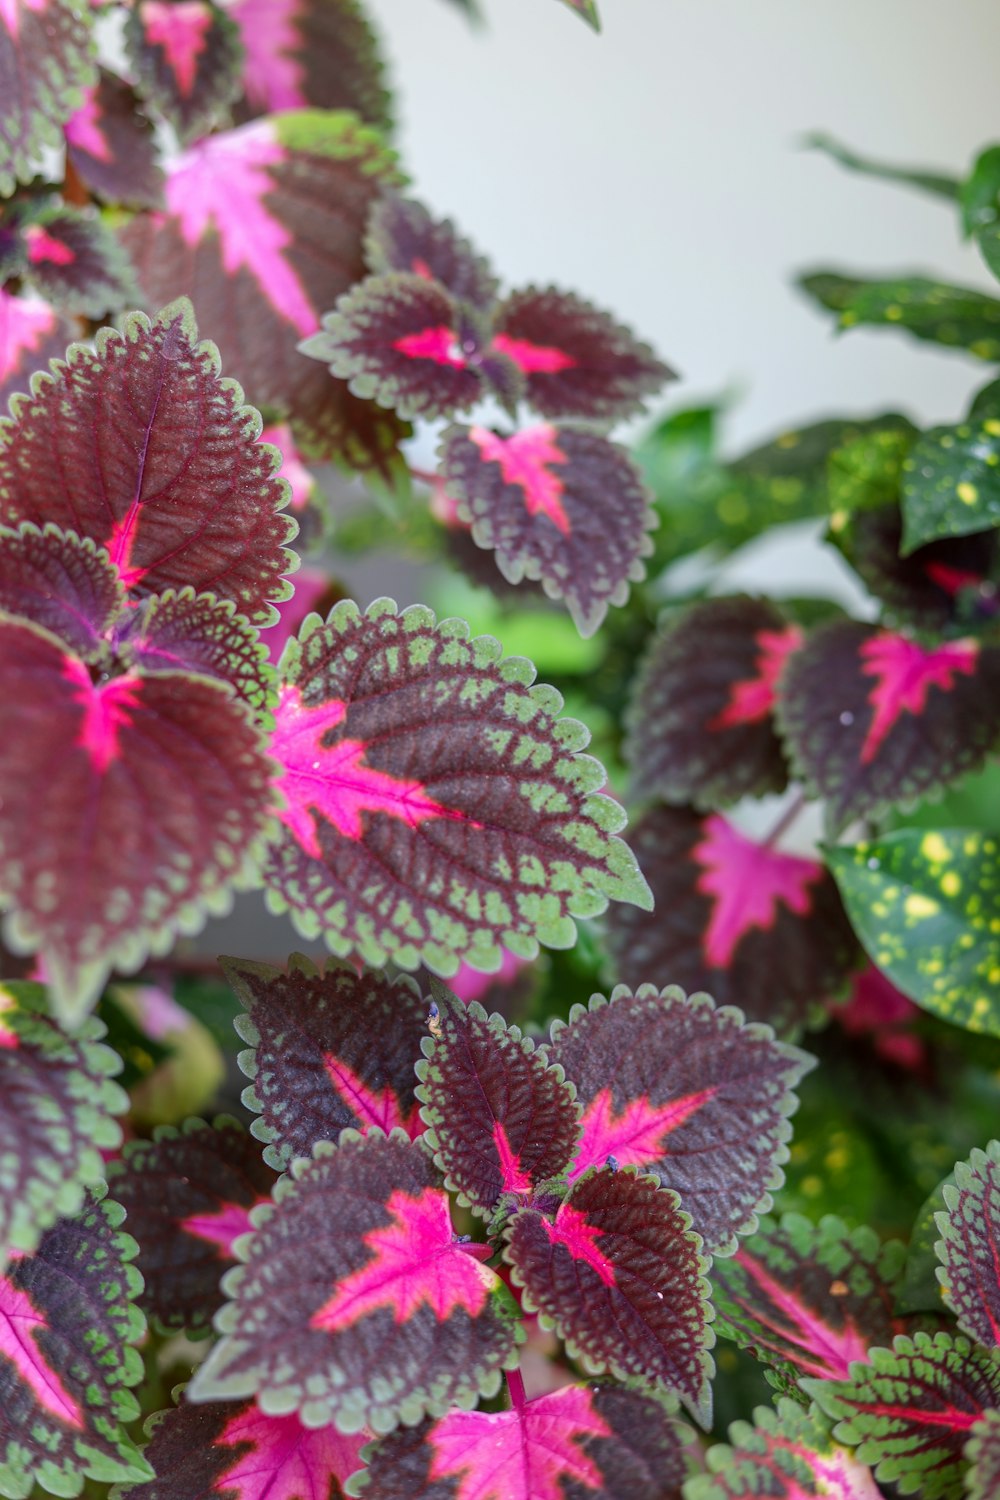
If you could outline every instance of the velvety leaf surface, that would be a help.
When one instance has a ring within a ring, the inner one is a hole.
[[[132,614],[119,641],[123,656],[145,673],[185,671],[195,673],[231,684],[240,698],[256,711],[265,709],[276,680],[268,665],[268,651],[249,622],[237,613],[233,603],[186,588],[178,592],[171,590],[143,602]]]
[[[16,951],[42,951],[59,1016],[72,1023],[88,1010],[111,968],[134,969],[151,949],[163,951],[179,930],[197,930],[207,909],[225,908],[229,889],[252,868],[255,846],[269,817],[269,766],[257,727],[227,686],[188,674],[130,672],[95,682],[84,663],[41,628],[0,616],[0,696],[5,704],[5,734],[0,742],[0,845],[3,896],[10,912],[6,937]]]
[[[6,412],[9,399],[14,393],[27,390],[33,373],[46,367],[49,360],[63,353],[67,344],[78,332],[75,325],[43,299],[33,295],[17,295],[0,286],[0,413]]]
[[[145,1285],[138,1304],[165,1329],[206,1330],[224,1298],[218,1284],[225,1269],[234,1264],[233,1241],[251,1228],[249,1213],[254,1206],[267,1200],[275,1179],[273,1171],[262,1161],[259,1146],[236,1121],[222,1118],[212,1127],[199,1119],[188,1120],[182,1128],[159,1126],[152,1139],[128,1142],[123,1160],[109,1164],[109,1179],[116,1199],[126,1210],[130,1232],[140,1245],[136,1264]]]
[[[83,540],[48,523],[43,529],[29,522],[14,531],[0,532],[0,610],[42,626],[78,656],[91,662],[99,659],[104,645],[103,636],[124,607],[125,592],[118,572],[105,551],[89,539]]]
[[[289,590],[280,578],[293,564],[285,545],[295,525],[279,512],[287,493],[274,476],[279,454],[256,442],[261,422],[234,381],[221,379],[215,346],[199,342],[189,305],[178,304],[152,323],[139,313],[128,318],[123,331],[101,330],[95,349],[76,344],[0,426],[0,517],[5,525],[53,522],[105,546],[128,588],[142,594],[189,586],[233,599],[248,616],[263,623],[273,616],[268,600],[283,598]]]
[[[424,206],[415,200],[389,193],[377,202],[370,217],[365,243],[366,261],[373,273],[400,272],[412,273],[438,283],[458,302],[488,311],[493,304],[498,283],[490,265],[457,230],[451,221],[434,218]]]
[[[701,1238],[690,1231],[691,1217],[680,1209],[678,1196],[635,1167],[597,1169],[578,1179],[552,1219],[531,1208],[516,1211],[508,1227],[504,1252],[526,1309],[535,1312],[564,1339],[569,1354],[593,1373],[609,1371],[621,1379],[634,1378],[675,1392],[702,1425],[709,1426],[714,1365],[708,1352],[715,1340],[709,1328],[707,1261],[701,1254]]]
[[[159,207],[163,192],[163,176],[158,164],[153,123],[139,111],[136,95],[131,87],[115,75],[102,68],[97,82],[86,90],[82,104],[69,118],[63,127],[68,163],[91,192],[108,202],[139,207]]]
[[[308,937],[323,933],[333,950],[380,966],[388,957],[405,969],[426,963],[442,974],[454,973],[460,959],[488,971],[498,966],[500,943],[522,956],[534,956],[536,942],[570,946],[577,918],[603,911],[609,898],[642,902],[649,899],[631,853],[614,835],[625,820],[621,807],[597,793],[605,777],[597,762],[580,754],[588,734],[576,721],[557,718],[562,702],[552,688],[532,685],[533,669],[522,657],[502,660],[500,644],[490,636],[470,640],[464,621],[436,622],[430,611],[416,606],[398,615],[391,600],[378,600],[363,617],[351,601],[337,606],[324,626],[308,620],[296,646],[290,646],[271,754],[286,771],[281,780],[283,836],[266,859],[265,879]]]
[[[595,633],[610,606],[626,603],[630,582],[646,576],[642,559],[653,549],[647,533],[656,524],[640,473],[626,450],[595,433],[544,423],[504,435],[481,426],[448,428],[441,451],[441,473],[448,495],[457,502],[459,520],[471,523],[472,537],[479,546],[493,550],[498,568],[508,581],[540,580],[548,597],[564,600],[582,636]]]
[[[869,1470],[831,1440],[822,1418],[804,1411],[798,1403],[786,1399],[779,1402],[777,1411],[762,1406],[754,1411],[754,1425],[738,1420],[729,1429],[730,1446],[718,1444],[708,1449],[707,1460],[711,1473],[689,1479],[684,1486],[684,1500],[740,1500],[746,1496],[766,1496],[778,1500],[810,1500],[814,1496],[831,1500],[880,1500],[880,1492]]]
[[[400,1428],[376,1445],[365,1474],[351,1484],[351,1492],[372,1500],[566,1500],[569,1495],[585,1500],[678,1500],[686,1468],[682,1446],[691,1433],[671,1417],[663,1402],[634,1390],[592,1384],[566,1386],[510,1410],[490,1413],[454,1411],[414,1429]]]
[[[97,216],[67,207],[58,207],[38,215],[21,230],[25,259],[25,275],[36,291],[53,304],[71,313],[92,318],[120,311],[122,307],[134,303],[136,294],[131,270],[118,241],[110,229]]]
[[[634,994],[619,985],[609,1000],[594,995],[588,1008],[573,1006],[568,1025],[555,1021],[546,1054],[575,1086],[582,1115],[582,1138],[572,1175],[612,1160],[617,1166],[635,1165],[655,1174],[663,1185],[675,1190],[710,1252],[723,1255],[733,1252],[737,1233],[750,1233],[756,1226],[756,1213],[770,1207],[770,1189],[782,1183],[781,1162],[787,1159],[788,1119],[797,1102],[791,1092],[813,1061],[797,1049],[775,1041],[769,1027],[745,1022],[733,1007],[717,1008],[707,995],[686,996],[675,985],[662,990],[645,983]]]
[[[572,292],[530,287],[512,293],[496,311],[493,347],[510,358],[526,377],[528,401],[541,415],[551,418],[579,418],[610,423],[635,414],[642,406],[674,374],[632,332]]]
[[[41,150],[61,144],[59,127],[82,102],[83,91],[96,79],[96,68],[93,59],[92,23],[86,5],[76,0],[7,0],[0,16],[0,197],[9,197],[18,179],[28,182],[36,171]]]
[[[945,1210],[936,1215],[937,1227],[943,1237],[935,1247],[941,1264],[937,1272],[946,1304],[955,1311],[961,1330],[988,1348],[1000,1345],[1000,1142],[991,1141],[985,1152],[974,1148],[968,1161],[956,1164],[953,1184],[943,1187]]]
[[[379,467],[394,451],[405,430],[398,419],[357,400],[320,365],[297,351],[299,342],[318,330],[320,317],[364,272],[362,241],[367,216],[380,188],[398,183],[393,157],[376,132],[348,113],[305,111],[275,116],[209,137],[182,153],[167,176],[167,213],[138,215],[122,232],[148,303],[157,306],[177,295],[190,295],[203,326],[210,328],[227,369],[242,382],[249,400],[292,418],[296,433],[313,454],[338,455],[357,468]]]
[[[84,1476],[106,1482],[144,1479],[150,1471],[123,1428],[138,1416],[139,1407],[130,1390],[142,1377],[142,1360],[134,1347],[145,1333],[144,1319],[132,1302],[141,1282],[130,1262],[136,1246],[119,1228],[125,1216],[116,1204],[91,1200],[77,1219],[63,1219],[46,1231],[34,1256],[18,1259],[0,1279],[0,1494],[26,1500],[34,1480],[51,1493],[74,1496],[83,1488]]]
[[[632,768],[634,795],[713,806],[745,796],[783,790],[788,769],[771,719],[777,680],[788,656],[801,643],[802,633],[769,601],[738,597],[705,600],[668,614],[649,647],[633,683],[627,718],[626,756]]]
[[[606,921],[606,938],[616,974],[633,987],[655,976],[670,975],[688,992],[705,989],[721,1004],[737,1004],[753,1020],[769,1021],[780,1033],[796,1032],[818,1014],[822,1001],[842,987],[857,956],[857,946],[832,877],[818,861],[787,854],[750,839],[718,813],[701,816],[687,808],[655,806],[637,823],[630,840],[653,891],[655,907],[652,915],[612,910]]]
[[[994,1353],[975,1346],[961,1335],[915,1333],[912,1338],[898,1335],[891,1348],[870,1349],[868,1364],[854,1364],[849,1381],[807,1380],[803,1386],[828,1416],[835,1420],[834,1437],[855,1449],[859,1461],[872,1465],[878,1481],[895,1484],[900,1494],[918,1494],[925,1500],[949,1500],[964,1493],[962,1452],[971,1430],[983,1413],[1000,1405],[1000,1363]]]
[[[359,0],[236,0],[227,10],[239,29],[244,52],[242,79],[244,94],[234,110],[239,122],[257,115],[301,108],[352,111],[367,123],[387,129],[390,124],[385,72],[373,30]]]
[[[904,634],[849,620],[819,626],[791,658],[784,673],[777,713],[792,759],[808,788],[825,799],[827,826],[834,834],[859,817],[877,818],[900,802],[913,800],[981,765],[1000,735],[1000,649],[968,638],[926,647]]]
[[[1000,525],[1000,478],[996,471],[1000,458],[1000,420],[989,418],[982,422],[930,429],[922,435],[904,465],[902,500],[904,523],[902,551],[909,553],[925,542],[948,536],[962,536]]]
[[[391,1429],[398,1421],[415,1422],[427,1412],[440,1414],[451,1402],[497,1391],[501,1367],[513,1364],[518,1327],[509,1295],[497,1275],[458,1243],[451,1226],[448,1201],[427,1151],[398,1132],[387,1138],[373,1128],[366,1137],[342,1134],[338,1148],[320,1141],[311,1160],[299,1160],[274,1189],[274,1206],[255,1211],[256,1233],[237,1247],[247,1264],[228,1274],[225,1286],[231,1300],[216,1321],[224,1336],[197,1373],[190,1392],[198,1400],[256,1395],[263,1410],[279,1416],[297,1410],[308,1427],[334,1421],[345,1431]]]
[[[489,1016],[479,1003],[441,1002],[432,1037],[423,1044],[427,1060],[418,1065],[419,1097],[436,1163],[445,1176],[446,1185],[480,1213],[490,1213],[504,1192],[529,1196],[540,1183],[563,1174],[573,1157],[580,1129],[573,1088],[564,1081],[561,1069],[548,1066],[532,1041],[496,1014]]]
[[[814,300],[837,314],[840,329],[863,325],[901,328],[918,339],[961,349],[991,363],[1000,359],[1000,302],[975,289],[941,283],[925,277],[908,277],[879,281],[869,281],[822,270],[799,278],[800,287]]]
[[[119,1059],[109,1047],[100,1044],[106,1028],[95,1019],[88,1020],[71,1039],[50,1018],[42,987],[27,982],[7,981],[0,988],[0,1271],[7,1261],[35,1248],[42,1232],[61,1217],[77,1213],[86,1187],[101,1180],[104,1170],[102,1151],[114,1150],[121,1141],[121,1128],[112,1116],[125,1112],[127,1097],[110,1077],[120,1069]]]
[[[966,1492],[971,1500],[989,1500],[1000,1491],[1000,1411],[990,1410],[973,1427],[964,1455],[970,1467],[966,1477]]]
[[[971,1031],[1000,1035],[1000,873],[997,838],[977,831],[904,829],[876,841],[827,849],[827,860],[839,884],[852,924],[873,960],[903,992],[927,1010]]]
[[[204,135],[224,116],[227,106],[240,94],[240,74],[243,52],[239,29],[230,16],[208,0],[141,0],[129,11],[124,31],[125,51],[138,95],[165,118],[183,144]]]
[[[393,980],[380,971],[357,971],[329,959],[324,973],[301,955],[292,955],[288,973],[242,959],[223,959],[225,973],[248,1014],[235,1022],[249,1049],[239,1055],[240,1066],[253,1083],[243,1093],[244,1105],[258,1116],[250,1130],[267,1144],[264,1157],[279,1172],[296,1156],[307,1157],[318,1140],[337,1141],[342,1130],[351,1127],[363,1133],[375,1125],[387,1133],[399,1126],[413,1138],[422,1130],[415,1097],[415,1069],[427,1031],[428,1003],[408,976]]]

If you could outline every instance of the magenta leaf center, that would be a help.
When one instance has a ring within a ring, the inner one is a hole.
[[[61,1422],[80,1430],[84,1427],[83,1414],[78,1404],[65,1389],[57,1376],[46,1364],[34,1335],[47,1327],[45,1319],[35,1308],[26,1292],[16,1287],[5,1277],[0,1277],[0,1355],[10,1361],[19,1375],[29,1387],[40,1406]]]
[[[703,939],[705,956],[710,966],[724,968],[729,964],[742,937],[752,928],[767,930],[773,926],[779,902],[798,915],[806,915],[812,906],[808,888],[820,880],[824,869],[818,862],[776,852],[747,838],[717,814],[705,819],[705,837],[693,848],[692,857],[703,869],[695,887],[713,900],[712,914]]]
[[[885,739],[903,712],[918,715],[925,711],[929,687],[952,691],[957,673],[969,676],[975,673],[978,655],[977,643],[970,640],[952,642],[929,651],[900,634],[880,633],[862,644],[860,652],[864,662],[862,672],[878,680],[868,698],[875,711],[861,751],[861,762],[866,765],[873,760]]]
[[[554,427],[544,424],[515,433],[507,439],[482,427],[471,428],[469,436],[479,449],[484,462],[499,463],[504,482],[518,487],[523,491],[526,510],[530,516],[547,515],[560,532],[567,536],[570,532],[570,523],[562,502],[564,483],[548,466],[558,463],[566,464],[566,455],[555,441],[556,431]]]

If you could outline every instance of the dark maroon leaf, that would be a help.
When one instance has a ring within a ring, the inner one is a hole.
[[[125,592],[118,572],[105,551],[89,538],[83,540],[48,523],[43,529],[27,521],[15,531],[0,531],[0,610],[45,628],[75,654],[90,663],[98,660],[105,651],[104,635],[125,606]]]
[[[268,663],[267,647],[260,641],[257,631],[239,614],[231,600],[219,600],[187,588],[177,592],[172,590],[144,601],[132,614],[119,644],[125,658],[145,673],[187,671],[229,683],[240,698],[258,712],[266,707],[275,685],[275,676]]]
[[[627,847],[614,836],[626,818],[620,806],[597,793],[605,775],[597,762],[580,754],[588,734],[576,721],[557,718],[562,700],[550,687],[532,685],[534,670],[523,658],[501,659],[501,647],[491,636],[470,640],[464,621],[436,623],[432,612],[418,605],[398,615],[391,600],[378,600],[363,617],[350,600],[336,606],[325,625],[307,620],[299,641],[285,649],[286,677],[270,752],[282,768],[282,836],[266,859],[264,874],[273,896],[290,909],[306,937],[323,932],[333,950],[381,967],[387,957],[408,970],[423,962],[443,974],[455,973],[460,960],[487,971],[497,968],[501,944],[521,956],[533,956],[539,941],[555,947],[572,944],[576,917],[595,915],[612,899],[645,902],[646,886]]]
[[[136,1246],[119,1228],[125,1216],[118,1204],[92,1199],[76,1219],[62,1219],[44,1234],[34,1256],[18,1259],[0,1279],[0,1492],[16,1496],[27,1496],[32,1479],[52,1494],[75,1495],[82,1489],[84,1476],[105,1482],[145,1480],[150,1472],[124,1428],[140,1414],[131,1389],[142,1378],[143,1363],[135,1347],[145,1333],[144,1319],[132,1302],[141,1282],[130,1262]]]
[[[825,1419],[813,1408],[808,1412],[790,1399],[779,1400],[777,1411],[761,1406],[754,1413],[755,1426],[743,1421],[734,1422],[729,1431],[730,1446],[717,1444],[708,1450],[707,1461],[712,1472],[688,1479],[684,1488],[684,1500],[742,1500],[749,1496],[765,1496],[772,1500],[810,1500],[817,1496],[827,1500],[881,1500],[881,1493],[869,1470],[831,1440]]]
[[[961,1331],[988,1347],[1000,1346],[1000,1143],[992,1141],[985,1152],[973,1149],[969,1161],[956,1163],[954,1184],[943,1188],[945,1210],[934,1215],[943,1238],[934,1246],[941,1265],[937,1273],[946,1303],[955,1311]]]
[[[369,1500],[569,1500],[679,1500],[686,1469],[684,1448],[693,1434],[672,1416],[666,1404],[654,1396],[608,1385],[570,1385],[503,1412],[453,1412],[413,1429],[400,1428],[378,1444],[356,1492]]]
[[[122,333],[103,329],[94,350],[77,344],[30,395],[15,403],[14,417],[0,422],[0,520],[9,527],[26,520],[42,525],[50,521],[106,547],[127,588],[142,595],[187,585],[233,599],[244,613],[263,623],[273,617],[269,600],[281,599],[291,590],[280,578],[294,564],[284,544],[294,532],[294,522],[279,512],[287,494],[273,472],[280,460],[277,452],[255,441],[261,429],[258,413],[244,405],[236,382],[221,379],[215,346],[199,342],[189,305],[177,304],[152,324],[141,313],[130,316]]]
[[[448,1200],[426,1150],[398,1132],[387,1138],[373,1128],[365,1138],[345,1132],[338,1147],[320,1141],[311,1161],[300,1159],[274,1189],[274,1207],[255,1211],[256,1232],[237,1247],[246,1264],[227,1276],[228,1304],[216,1321],[225,1336],[196,1374],[190,1393],[198,1400],[256,1395],[266,1409],[298,1412],[308,1427],[333,1421],[350,1431],[366,1425],[378,1432],[443,1411],[452,1403],[497,1391],[501,1367],[513,1365],[520,1327],[510,1298],[499,1277],[453,1235]]]
[[[607,940],[616,974],[633,987],[652,976],[669,975],[688,992],[705,989],[721,1004],[736,1004],[753,1020],[767,1020],[781,1034],[794,1033],[823,1014],[826,1001],[842,987],[860,952],[832,877],[820,862],[783,853],[751,840],[719,814],[699,815],[689,809],[658,806],[647,812],[630,837],[654,893],[655,917],[612,911],[607,921]]]
[[[183,143],[199,138],[218,124],[240,92],[243,51],[239,29],[229,15],[207,0],[138,0],[128,13],[124,33],[125,50],[138,94],[167,120]]]
[[[3,102],[0,118],[0,198],[9,197],[18,179],[28,182],[38,169],[38,158],[43,149],[61,144],[60,126],[82,102],[83,92],[95,79],[97,70],[93,58],[92,20],[86,8],[70,0],[6,0],[0,15],[0,98]]]
[[[642,476],[626,450],[595,433],[543,424],[504,436],[484,427],[452,427],[446,432],[441,454],[442,477],[450,497],[457,501],[458,519],[471,523],[473,539],[479,546],[494,550],[497,566],[510,583],[540,579],[548,597],[565,601],[582,635],[590,635],[600,626],[609,605],[626,603],[630,582],[646,576],[642,558],[653,550],[648,533],[656,523]]]
[[[1000,1491],[1000,1410],[990,1410],[972,1427],[970,1438],[963,1454],[970,1466],[966,1481],[969,1500],[992,1500]]]
[[[858,817],[877,818],[896,804],[918,798],[981,765],[1000,736],[1000,647],[982,645],[971,637],[926,647],[905,635],[847,619],[818,627],[789,661],[782,683],[777,712],[793,761],[810,790],[825,798],[827,825],[834,835]]]
[[[417,201],[392,193],[379,200],[372,211],[365,243],[367,265],[373,273],[408,272],[437,283],[457,301],[489,312],[497,292],[497,280],[489,264],[457,230],[450,220],[436,219]]]
[[[395,417],[353,397],[316,362],[298,352],[298,343],[318,330],[320,317],[364,273],[363,234],[369,210],[380,190],[398,181],[393,157],[375,131],[347,115],[298,110],[212,136],[182,154],[167,176],[167,214],[140,214],[125,228],[124,239],[149,305],[158,306],[173,297],[189,293],[203,326],[210,327],[227,369],[242,382],[249,401],[292,418],[297,437],[313,456],[340,456],[354,468],[384,467],[407,428]]]
[[[632,686],[625,752],[633,771],[635,795],[711,807],[746,796],[782,791],[788,772],[772,718],[776,683],[788,655],[801,644],[802,634],[770,601],[737,597],[703,600],[669,614],[651,644]]]
[[[608,1000],[595,995],[588,1008],[573,1006],[568,1025],[556,1021],[546,1053],[575,1086],[582,1111],[582,1138],[572,1176],[606,1161],[643,1167],[676,1193],[712,1254],[730,1254],[739,1235],[756,1228],[756,1214],[770,1208],[770,1189],[780,1186],[791,1128],[787,1119],[798,1103],[792,1091],[813,1061],[797,1049],[775,1041],[769,1027],[744,1021],[734,1008],[718,1009],[707,995],[686,997],[675,985],[661,991],[644,984],[635,994],[620,985]]]
[[[329,959],[324,973],[303,955],[293,955],[288,973],[242,959],[222,959],[226,975],[248,1014],[237,1019],[237,1030],[251,1049],[240,1054],[240,1066],[252,1081],[242,1100],[259,1117],[251,1127],[254,1135],[268,1143],[263,1156],[276,1170],[283,1171],[294,1157],[309,1156],[317,1140],[337,1141],[342,1130],[351,1126],[363,1133],[375,1124],[386,1133],[399,1126],[414,1138],[422,1129],[415,1097],[415,1068],[427,1030],[428,1003],[408,976],[392,981],[382,972],[356,970]]]
[[[638,341],[629,330],[573,293],[531,287],[512,293],[497,311],[493,347],[511,359],[526,376],[528,401],[545,417],[614,421],[633,415],[674,374],[646,345]]]
[[[136,301],[136,291],[131,270],[117,237],[94,213],[59,205],[38,214],[21,230],[25,259],[25,275],[37,291],[50,302],[72,314],[93,318],[118,311]]]
[[[185,673],[127,673],[95,682],[85,664],[40,627],[0,616],[0,699],[5,705],[5,733],[0,742],[0,866],[9,919],[7,938],[16,952],[41,950],[60,1017],[72,1023],[91,1006],[111,968],[134,969],[150,951],[166,947],[179,930],[195,931],[207,911],[226,909],[230,888],[255,869],[255,846],[269,817],[270,771],[258,728],[227,686]]]
[[[552,1322],[570,1354],[592,1372],[609,1371],[621,1379],[640,1379],[676,1393],[702,1425],[710,1425],[712,1360],[708,1352],[714,1340],[709,1328],[707,1261],[701,1254],[701,1238],[690,1231],[691,1218],[680,1209],[676,1194],[658,1185],[657,1180],[630,1167],[619,1170],[600,1169],[587,1173],[573,1187],[552,1219],[530,1208],[515,1212],[508,1228],[504,1252],[525,1308]]]
[[[102,69],[97,83],[87,88],[82,105],[67,119],[64,130],[68,163],[92,192],[110,203],[142,207],[158,207],[163,197],[163,176],[158,165],[153,123],[140,111],[133,89],[116,76]]]
[[[28,390],[32,373],[46,367],[49,361],[64,352],[68,343],[78,334],[78,326],[42,299],[33,295],[18,296],[0,286],[0,414],[6,411],[9,399],[14,393]]]
[[[262,1161],[259,1146],[236,1121],[222,1117],[211,1127],[197,1119],[187,1121],[183,1127],[159,1126],[152,1139],[128,1143],[123,1160],[109,1164],[109,1180],[116,1199],[126,1210],[130,1232],[140,1245],[136,1265],[145,1285],[138,1304],[165,1329],[206,1330],[224,1299],[218,1283],[224,1271],[236,1262],[232,1242],[251,1228],[249,1210],[268,1199],[276,1174]]]
[[[418,1065],[423,1116],[428,1126],[428,1140],[448,1187],[458,1193],[460,1202],[483,1214],[491,1212],[502,1194],[530,1195],[541,1182],[566,1172],[579,1136],[579,1116],[572,1087],[565,1083],[561,1069],[549,1066],[517,1027],[507,1027],[500,1015],[491,1016],[475,1001],[466,1007],[458,1000],[440,1003],[434,1034],[425,1044],[427,1059]]]

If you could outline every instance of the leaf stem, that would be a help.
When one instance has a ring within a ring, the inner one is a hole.
[[[439,483],[440,476],[436,472],[423,469],[419,467],[409,466],[409,471],[412,478],[429,486],[434,487]]]
[[[526,1402],[525,1390],[523,1377],[519,1369],[506,1371],[506,1380],[512,1407],[517,1410],[521,1410]]]
[[[794,823],[807,805],[807,798],[804,790],[800,789],[778,818],[761,842],[764,848],[774,847],[780,839]]]

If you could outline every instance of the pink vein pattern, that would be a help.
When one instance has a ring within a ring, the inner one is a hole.
[[[56,327],[57,316],[53,308],[41,298],[15,296],[0,287],[0,381],[4,381],[16,370],[21,354],[33,352]]]
[[[666,1156],[668,1136],[715,1096],[717,1088],[711,1087],[654,1105],[646,1094],[628,1101],[620,1115],[616,1115],[612,1089],[604,1088],[592,1099],[583,1116],[581,1140],[577,1157],[569,1176],[572,1181],[593,1165],[603,1165],[611,1155],[620,1166],[649,1164]]]
[[[99,684],[92,683],[87,669],[77,658],[67,656],[64,660],[64,677],[75,686],[74,698],[83,707],[84,713],[77,743],[88,751],[94,771],[102,775],[119,753],[119,736],[121,729],[131,722],[132,710],[137,706],[142,685],[139,676],[127,675]]]
[[[278,1417],[265,1415],[254,1405],[230,1419],[214,1446],[223,1447],[250,1444],[251,1448],[214,1482],[212,1496],[233,1490],[238,1500],[327,1500],[331,1493],[341,1493],[340,1483],[361,1467],[360,1450],[370,1438],[366,1432],[345,1437],[332,1426],[305,1428],[296,1414]]]
[[[696,889],[712,898],[712,912],[703,940],[704,957],[712,967],[727,968],[743,936],[752,929],[770,930],[775,923],[779,902],[797,915],[807,915],[813,904],[808,888],[822,878],[823,866],[817,862],[781,853],[747,838],[717,813],[704,820],[705,835],[692,851],[692,858],[704,870],[696,882]]]
[[[43,1316],[36,1310],[27,1294],[14,1286],[6,1277],[0,1276],[0,1357],[10,1361],[41,1407],[59,1421],[77,1430],[84,1429],[83,1413],[79,1405],[63,1386],[57,1374],[49,1368],[37,1343],[36,1333],[49,1327]]]
[[[878,680],[868,698],[875,711],[861,751],[861,764],[870,764],[904,711],[917,716],[925,711],[929,689],[933,686],[945,691],[954,689],[956,675],[974,676],[978,659],[978,644],[972,640],[961,640],[928,650],[906,637],[888,632],[882,632],[862,644],[860,652],[863,662],[862,673]]]
[[[717,730],[760,721],[767,717],[774,704],[776,683],[788,656],[802,644],[804,633],[799,627],[791,626],[784,630],[757,632],[755,639],[760,651],[755,662],[756,676],[733,683],[728,704],[708,723],[709,730]]]
[[[554,1244],[562,1244],[576,1260],[583,1261],[593,1269],[605,1286],[615,1286],[616,1280],[613,1264],[598,1247],[596,1242],[603,1232],[588,1222],[585,1214],[565,1202],[560,1207],[553,1222],[543,1217],[541,1221],[549,1240]]]
[[[205,50],[213,19],[211,9],[201,0],[145,0],[139,10],[147,43],[162,50],[182,96],[189,97],[194,90],[199,60]]]
[[[511,438],[504,438],[483,427],[473,427],[469,433],[470,440],[479,448],[483,461],[499,463],[504,484],[514,485],[522,490],[528,516],[546,515],[563,535],[570,535],[571,525],[562,501],[566,488],[559,476],[551,471],[550,464],[566,464],[566,455],[556,442],[556,429],[547,423],[512,434]]]
[[[541,373],[551,374],[575,367],[578,361],[557,347],[540,345],[500,333],[493,339],[493,348],[508,357],[526,374]]]
[[[304,107],[308,104],[304,89],[305,71],[303,63],[293,55],[303,45],[295,23],[300,7],[299,0],[239,0],[228,12],[239,28],[244,48],[243,82],[247,97],[255,110],[268,113]]]

